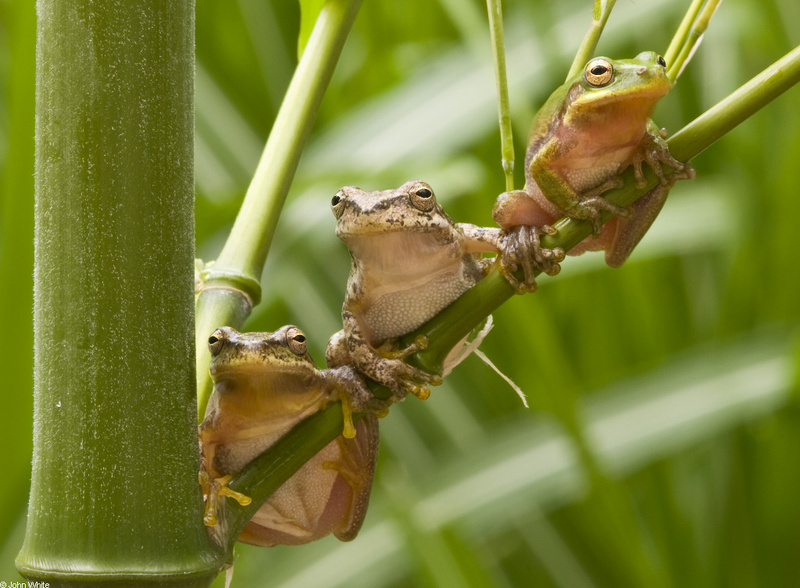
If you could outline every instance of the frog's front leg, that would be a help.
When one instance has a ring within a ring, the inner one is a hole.
[[[441,382],[441,377],[416,368],[406,363],[403,358],[427,347],[427,340],[420,338],[404,349],[395,350],[384,348],[377,349],[370,344],[356,316],[345,307],[342,314],[345,336],[345,340],[351,361],[364,375],[382,384],[392,390],[395,400],[401,400],[409,392],[423,400],[429,398],[430,392],[427,384],[438,386]]]
[[[381,400],[375,397],[366,386],[363,379],[352,365],[344,365],[322,371],[323,377],[332,382],[334,388],[342,404],[344,423],[343,437],[351,440],[356,434],[356,428],[353,424],[352,414],[356,412],[374,414],[382,417],[386,415],[392,400],[387,401]]]
[[[503,246],[504,233],[501,229],[494,227],[484,227],[468,223],[456,223],[456,228],[462,233],[464,238],[462,243],[464,251],[468,253],[497,253],[501,251]]]
[[[619,220],[611,245],[606,252],[606,263],[612,267],[618,267],[622,265],[649,229],[662,208],[671,189],[679,179],[693,179],[696,174],[690,164],[678,161],[671,154],[666,143],[666,131],[657,127],[651,119],[646,133],[632,163],[637,181],[637,185],[642,186],[646,183],[642,170],[642,163],[646,162],[653,170],[659,178],[659,184],[634,202],[630,207],[630,218]],[[664,174],[663,165],[677,170],[670,174]]]
[[[659,178],[660,185],[670,188],[680,179],[691,179],[695,178],[695,172],[689,163],[680,162],[671,155],[666,141],[667,133],[665,129],[659,129],[654,122],[650,120],[645,134],[633,158],[632,163],[638,187],[643,187],[646,182],[642,169],[642,163],[647,163]],[[664,173],[663,166],[665,165],[674,169],[675,173],[668,176]]]

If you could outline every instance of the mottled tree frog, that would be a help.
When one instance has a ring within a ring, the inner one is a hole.
[[[206,496],[206,524],[214,528],[226,495],[246,504],[250,499],[226,487],[229,478],[275,442],[301,420],[324,408],[329,402],[343,398],[355,409],[370,411],[375,400],[351,367],[318,371],[307,351],[306,337],[296,326],[286,326],[272,333],[240,333],[229,327],[218,328],[208,340],[212,357],[210,369],[214,390],[205,419],[199,429],[203,470],[201,474]],[[355,438],[338,437],[303,466],[264,503],[239,536],[240,541],[257,545],[303,544],[332,533],[344,542],[355,537],[364,519],[374,475],[378,446],[378,426],[376,416],[370,412],[355,424]]]
[[[437,202],[431,186],[421,181],[410,181],[393,190],[368,192],[353,186],[341,188],[332,199],[332,209],[337,221],[336,234],[348,247],[353,261],[343,308],[343,330],[332,337],[326,354],[329,366],[353,364],[364,374],[390,388],[398,399],[410,392],[423,399],[429,395],[427,384],[439,384],[440,378],[404,363],[403,358],[422,348],[426,342],[419,341],[403,349],[397,349],[397,338],[410,332],[434,316],[482,278],[493,260],[480,258],[480,253],[502,251],[506,234],[500,230],[453,222]]]

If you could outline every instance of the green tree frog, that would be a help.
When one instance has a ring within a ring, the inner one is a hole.
[[[378,423],[374,411],[376,401],[352,368],[344,367],[333,370],[318,370],[307,352],[306,336],[295,326],[285,326],[272,333],[240,333],[229,327],[218,328],[208,340],[212,357],[210,369],[214,390],[205,418],[199,429],[202,467],[201,478],[206,498],[206,524],[219,534],[218,516],[225,503],[221,496],[229,496],[247,505],[249,498],[228,488],[227,482],[250,461],[269,447],[301,420],[324,408],[330,402],[343,399],[356,409],[370,413],[357,421],[350,437],[339,436],[304,465],[263,504],[239,536],[240,541],[262,546],[303,544],[332,533],[343,541],[354,539],[366,515],[378,451]]]
[[[332,199],[332,210],[337,220],[336,235],[348,246],[352,262],[343,309],[343,330],[331,337],[326,354],[329,367],[353,363],[364,375],[390,388],[398,400],[410,392],[423,399],[429,395],[427,384],[438,384],[441,377],[416,369],[402,359],[421,348],[427,343],[419,340],[405,349],[398,349],[397,339],[426,322],[481,279],[494,260],[479,257],[482,252],[498,252],[504,248],[505,234],[502,230],[454,222],[442,209],[429,185],[417,180],[404,183],[399,189],[368,192],[353,186],[341,188]]]
[[[642,52],[633,59],[619,60],[598,57],[589,61],[582,73],[565,83],[552,94],[538,113],[533,124],[525,160],[526,178],[525,190],[508,192],[500,195],[493,210],[493,216],[497,223],[511,232],[521,225],[546,226],[563,215],[592,221],[595,238],[589,238],[570,252],[573,256],[589,250],[606,250],[606,262],[613,267],[620,266],[643,236],[661,209],[670,189],[678,179],[694,177],[694,169],[670,156],[665,140],[666,132],[660,131],[650,118],[656,102],[671,89],[664,59],[653,52]],[[642,162],[646,162],[660,178],[660,185],[641,197],[627,210],[613,205],[600,196],[603,192],[621,185],[620,172],[630,165],[634,166],[638,185],[643,185]],[[618,215],[602,226],[599,213],[604,209]],[[663,164],[679,171],[668,177],[663,173]]]

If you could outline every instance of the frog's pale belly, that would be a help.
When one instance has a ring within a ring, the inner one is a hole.
[[[275,532],[285,535],[284,540],[279,542],[285,544],[295,543],[300,544],[308,542],[320,534],[318,526],[329,503],[339,471],[332,467],[325,467],[326,463],[331,464],[341,462],[342,452],[339,444],[335,439],[304,465],[265,502],[248,524],[248,535],[253,534],[252,543],[271,543],[269,536]],[[260,536],[260,540],[254,539]]]
[[[418,286],[412,281],[407,282],[401,290],[396,283],[392,292],[377,292],[365,315],[365,322],[369,325],[371,342],[379,344],[387,339],[399,337],[411,331],[435,315],[477,282],[480,276],[480,270],[475,266],[475,272],[467,272],[459,265],[455,271],[441,272],[437,277],[425,276],[423,283]]]

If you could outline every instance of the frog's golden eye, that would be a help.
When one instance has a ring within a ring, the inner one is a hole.
[[[591,86],[598,87],[607,85],[613,79],[613,66],[609,61],[603,58],[599,58],[591,61],[586,65],[584,72],[584,78]]]
[[[432,211],[436,203],[434,194],[430,186],[420,181],[409,194],[412,204],[421,211],[426,212]]]
[[[659,65],[666,68],[667,65],[665,59],[660,55],[657,56],[657,61],[658,65]]]
[[[303,332],[298,327],[290,327],[286,333],[286,339],[287,345],[291,351],[297,355],[304,355],[307,351],[307,339]]]
[[[211,355],[215,356],[219,353],[223,346],[225,338],[225,332],[221,329],[216,329],[208,339],[208,344]]]
[[[331,205],[332,211],[337,219],[341,216],[344,209],[344,200],[345,195],[343,191],[339,190],[331,199]]]

